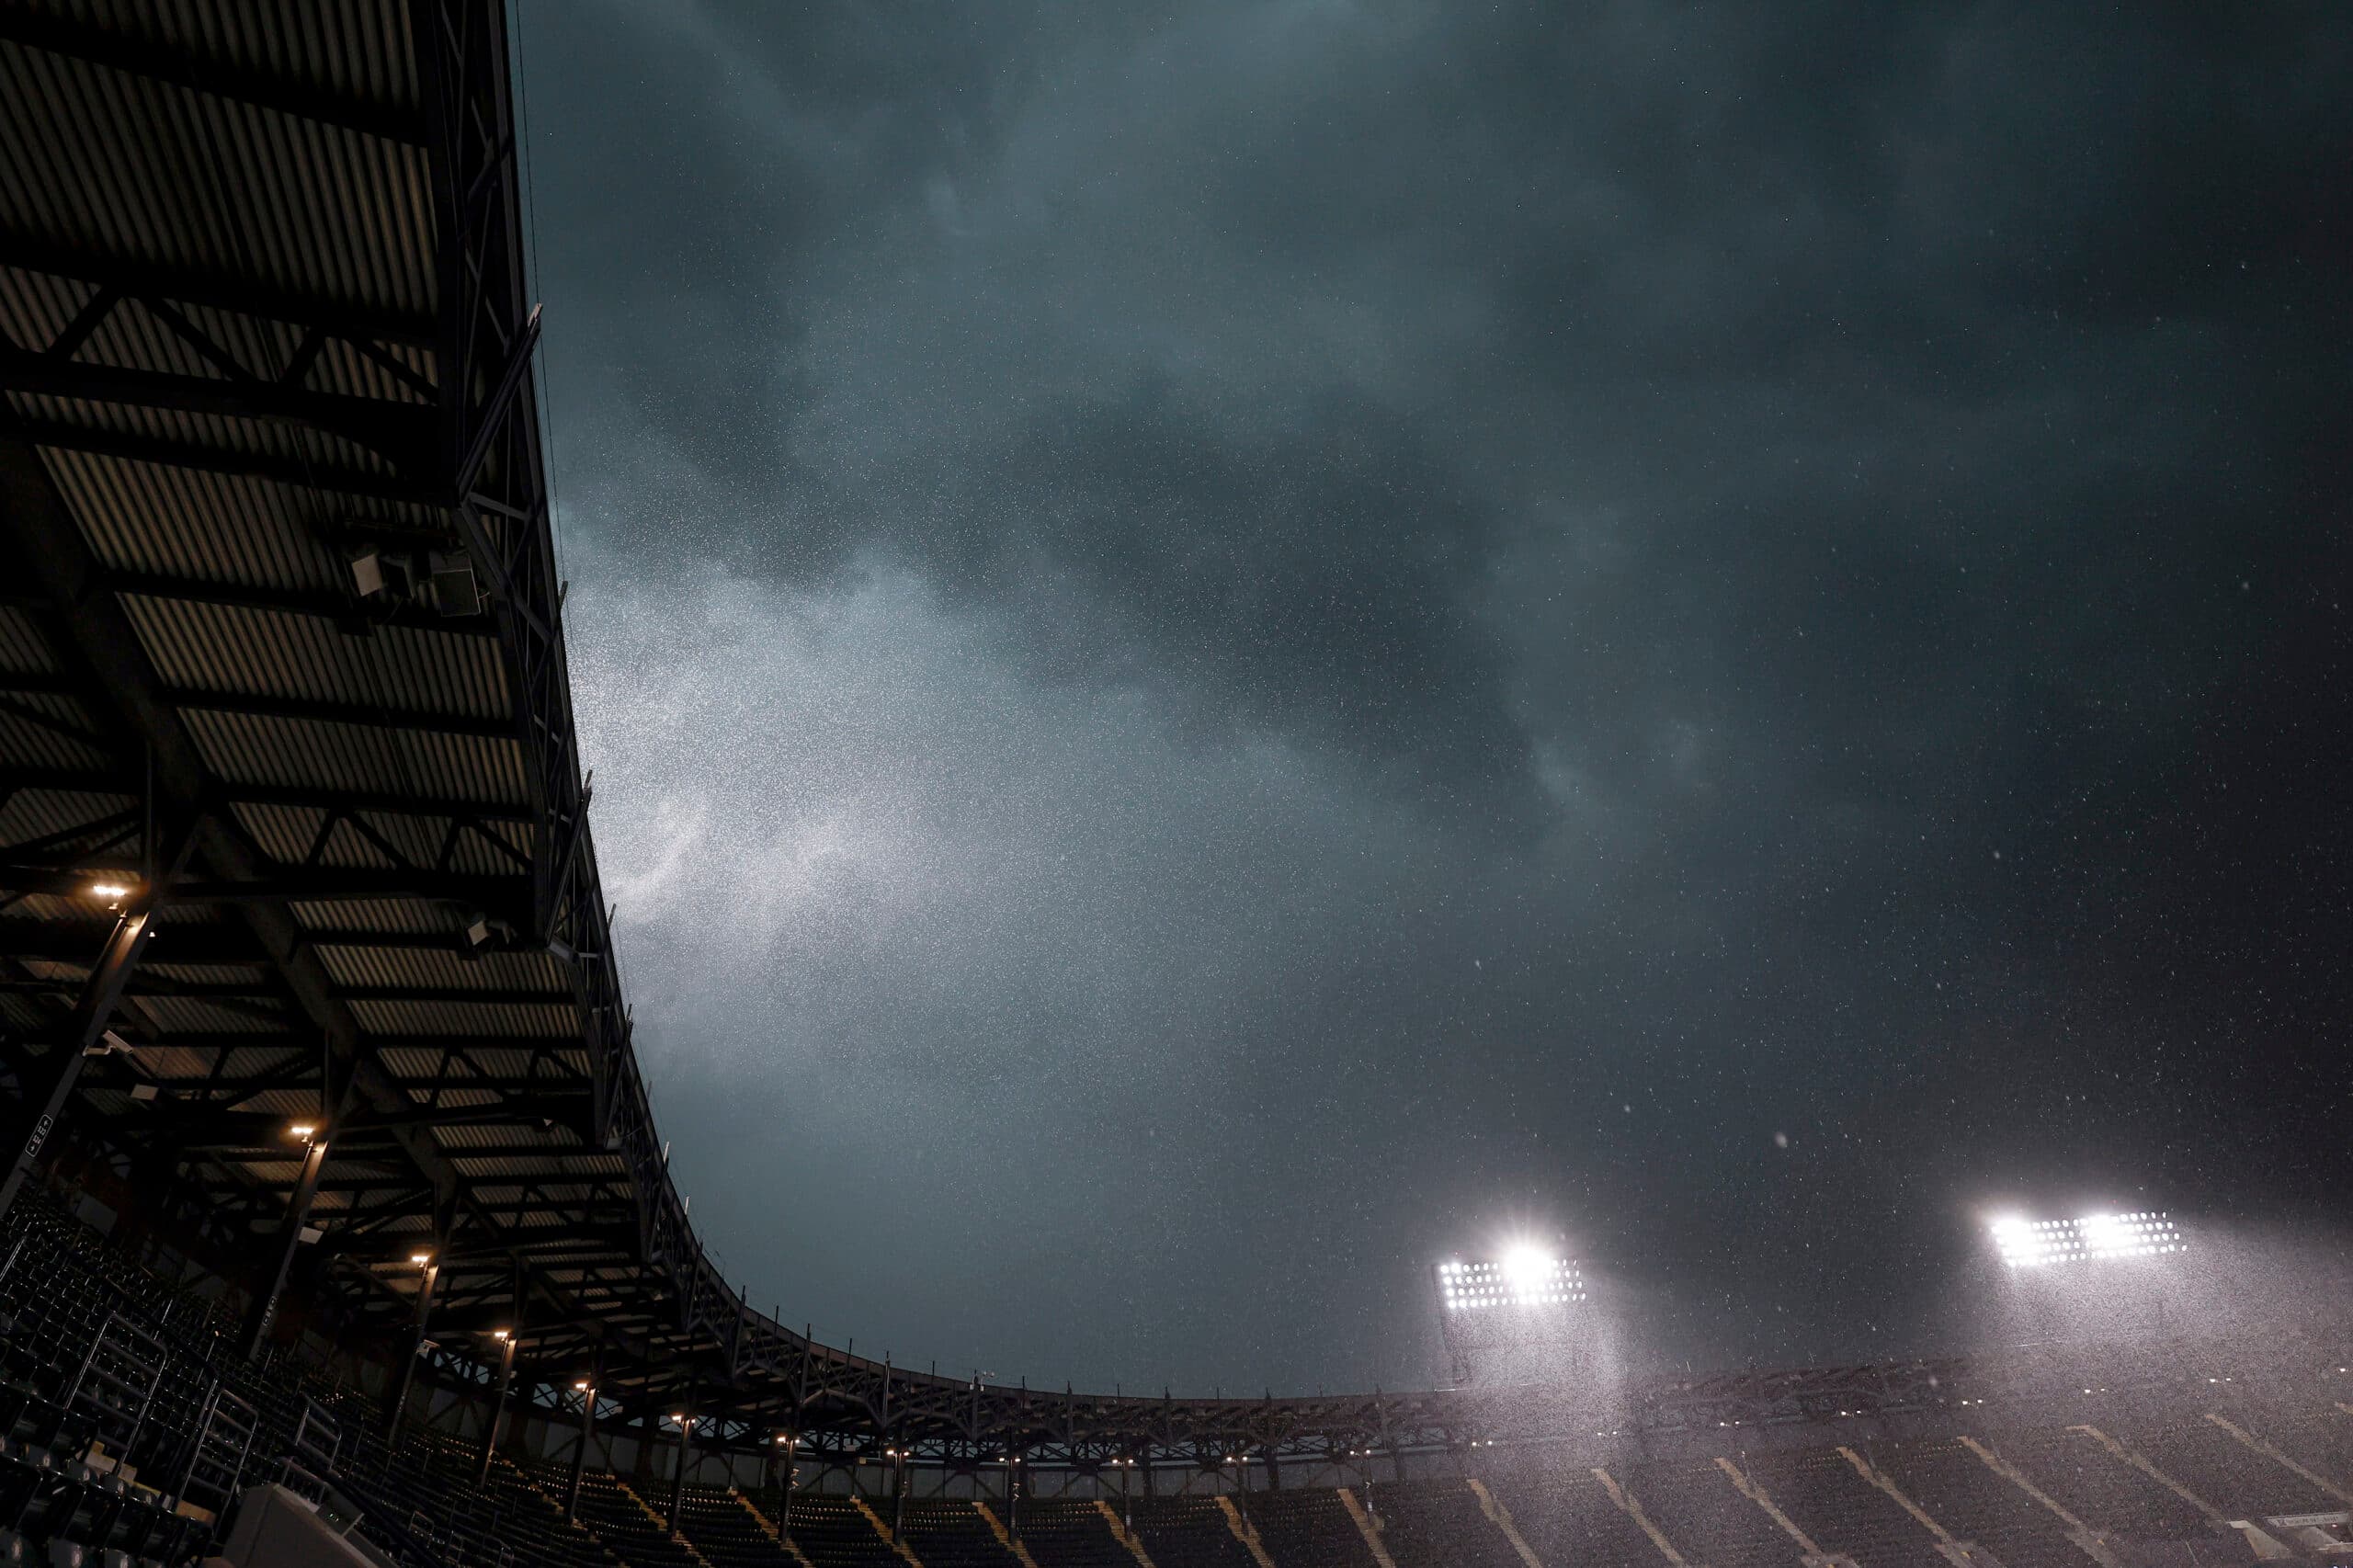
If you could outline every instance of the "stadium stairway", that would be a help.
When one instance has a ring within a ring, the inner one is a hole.
[[[2155,1478],[2131,1465],[2088,1427],[2071,1427],[2057,1431],[2034,1430],[2006,1434],[1985,1446],[2092,1529],[2125,1539],[2204,1541],[2211,1537],[2207,1513]]]
[[[517,1568],[623,1568],[619,1558],[579,1524],[565,1519],[560,1504],[522,1471],[499,1457],[477,1483],[478,1455],[472,1445],[440,1435],[419,1434],[410,1439],[392,1464],[336,1477],[338,1487],[355,1490],[398,1488],[390,1499],[394,1508],[406,1507],[409,1532],[430,1546],[438,1559],[449,1564],[496,1564],[508,1560]]]
[[[1664,1536],[1689,1563],[1706,1563],[1709,1568],[1801,1568],[1802,1548],[1765,1510],[1740,1490],[1723,1466],[1710,1460],[1675,1462],[1657,1461],[1630,1465],[1617,1477]]]
[[[1498,1501],[1509,1509],[1520,1533],[1546,1568],[1667,1568],[1667,1560],[1631,1516],[1613,1500],[1598,1477],[1590,1469],[1570,1469],[1562,1473],[1489,1483]]]
[[[669,1527],[631,1487],[610,1473],[590,1471],[583,1477],[576,1511],[585,1528],[631,1568],[710,1568],[710,1564]]]
[[[1382,1545],[1399,1568],[1526,1568],[1499,1525],[1489,1517],[1481,1499],[1466,1480],[1411,1480],[1381,1484],[1375,1504]]]
[[[2254,1440],[2273,1446],[2286,1462],[2298,1466],[2331,1494],[2353,1498],[2353,1411],[2340,1408],[2323,1413],[2293,1414],[2282,1413],[2234,1419]],[[2353,1502],[2339,1502],[2338,1507],[2353,1506]]]
[[[1239,1536],[1216,1496],[1182,1495],[1135,1500],[1134,1509],[1135,1531],[1155,1568],[1257,1568],[1257,1561]]]
[[[1915,1568],[1938,1559],[1938,1538],[1879,1485],[1873,1484],[1842,1449],[1753,1456],[1745,1470],[1751,1483],[1824,1553],[1847,1556],[1861,1568]]]
[[[2131,1450],[2143,1457],[2154,1468],[2221,1513],[2234,1517],[2318,1513],[2346,1509],[2347,1503],[2234,1432],[2232,1427],[2210,1416],[2197,1421],[2163,1426],[2120,1429],[2114,1435]]]
[[[1117,1533],[1116,1517],[1090,1500],[1024,1500],[1017,1519],[1021,1546],[1038,1568],[1142,1568],[1132,1552]]]
[[[907,1568],[907,1562],[881,1535],[872,1517],[850,1498],[803,1492],[794,1495],[789,1539],[813,1568]]]
[[[1269,1492],[1252,1495],[1249,1517],[1276,1568],[1378,1568],[1368,1545],[1336,1489],[1316,1488]]]
[[[736,1489],[689,1485],[685,1489],[678,1524],[680,1532],[711,1568],[805,1568],[791,1550],[780,1540],[769,1521]]]
[[[973,1501],[960,1499],[910,1500],[904,1506],[903,1532],[905,1543],[925,1568],[1023,1568],[1019,1559],[1008,1544],[999,1540],[997,1529]]]
[[[2070,1539],[2069,1527],[2060,1517],[1995,1469],[1964,1441],[1955,1438],[1875,1446],[1865,1457],[1959,1541],[1983,1546],[2007,1568],[2086,1568],[2090,1560]]]

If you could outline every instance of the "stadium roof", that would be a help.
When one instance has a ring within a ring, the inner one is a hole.
[[[704,1255],[668,1178],[632,1051],[574,741],[533,370],[538,326],[522,224],[504,12],[495,0],[51,2],[0,7],[0,499],[9,521],[0,630],[0,1017],[19,1088],[71,1082],[106,1024],[125,1049],[89,1058],[74,1089],[82,1122],[160,1179],[189,1184],[215,1218],[214,1238],[256,1281],[256,1339],[267,1329],[275,1277],[392,1335],[414,1319],[423,1250],[440,1260],[431,1332],[445,1346],[514,1325],[526,1388],[551,1401],[595,1367],[608,1420],[691,1407],[852,1445],[881,1432],[979,1454],[1058,1436],[1104,1443],[1368,1442],[1391,1422],[1427,1431],[1445,1396],[1302,1402],[1045,1398],[903,1371],[813,1344],[749,1309]],[[96,883],[124,885],[131,915],[155,901],[152,935],[134,940]]]
[[[415,1321],[424,1251],[438,1259],[433,1330],[454,1373],[494,1327],[514,1330],[527,1393],[554,1405],[593,1368],[608,1420],[694,1409],[743,1440],[784,1428],[838,1453],[890,1438],[954,1460],[1049,1447],[1075,1463],[1138,1450],[1313,1452],[1463,1442],[1478,1418],[1456,1393],[1186,1401],[1051,1394],[907,1372],[815,1344],[749,1308],[706,1255],[669,1180],[632,1047],[574,741],[532,359],[538,331],[520,207],[504,11],[497,0],[10,0],[0,21],[0,1054],[38,1144],[43,1085],[71,1088],[83,1126],[212,1217],[211,1248],[256,1283],[257,1338],[279,1278],[391,1338]],[[1924,1364],[1700,1380],[1654,1395],[1675,1420],[1831,1414],[1954,1395],[1954,1366]]]

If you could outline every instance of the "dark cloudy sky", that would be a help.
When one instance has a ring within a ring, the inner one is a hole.
[[[1043,1383],[1253,1392],[1434,1378],[1427,1264],[1520,1227],[1570,1237],[1665,1353],[1711,1363],[1800,1361],[1934,1346],[1956,1332],[1946,1292],[1989,1204],[2159,1201],[2221,1225],[2321,1211],[2343,1197],[2348,1063],[2347,390],[2353,12],[2321,5],[1498,5],[1381,0],[566,6],[527,4],[521,39],[576,686],[642,1050],[695,1220],[755,1297],[862,1351]]]

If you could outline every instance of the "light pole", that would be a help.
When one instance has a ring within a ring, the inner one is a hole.
[[[582,1397],[582,1412],[576,1449],[567,1485],[564,1515],[568,1524],[576,1520],[577,1501],[585,1472],[585,1463],[594,1431],[595,1412],[597,1394],[593,1376],[601,1368],[601,1346],[600,1343],[591,1378],[575,1381],[574,1389]]]
[[[797,1474],[797,1433],[788,1433],[776,1436],[771,1441],[784,1450],[784,1473],[779,1519],[779,1537],[780,1541],[789,1541],[790,1538],[792,1495]]]
[[[689,1449],[693,1419],[688,1413],[677,1413],[671,1417],[679,1426],[679,1449],[667,1524],[674,1536],[680,1532],[679,1521],[683,1505],[686,1478],[690,1457]]]
[[[511,1328],[499,1328],[492,1335],[500,1348],[497,1374],[475,1474],[476,1487],[485,1484],[504,1426],[507,1396],[511,1386],[516,1351],[516,1339]]]
[[[425,1352],[430,1313],[434,1303],[440,1266],[435,1253],[429,1250],[410,1254],[409,1263],[419,1269],[419,1284],[412,1325],[395,1393],[389,1403],[383,1426],[388,1437],[396,1432],[413,1387],[416,1363]]]

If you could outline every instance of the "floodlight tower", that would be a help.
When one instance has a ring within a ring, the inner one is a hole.
[[[1589,1338],[1584,1311],[1591,1298],[1580,1265],[1537,1243],[1516,1243],[1491,1258],[1452,1259],[1434,1266],[1432,1276],[1443,1339],[1455,1382],[1461,1387],[1482,1382],[1546,1381],[1560,1370],[1562,1358]]]
[[[2178,1225],[2165,1210],[2097,1211],[2069,1219],[2045,1219],[2006,1214],[1989,1222],[1989,1235],[2019,1304],[2027,1310],[2037,1333],[2070,1339],[2102,1339],[2164,1329],[2165,1297],[2175,1292],[2188,1244]]]

